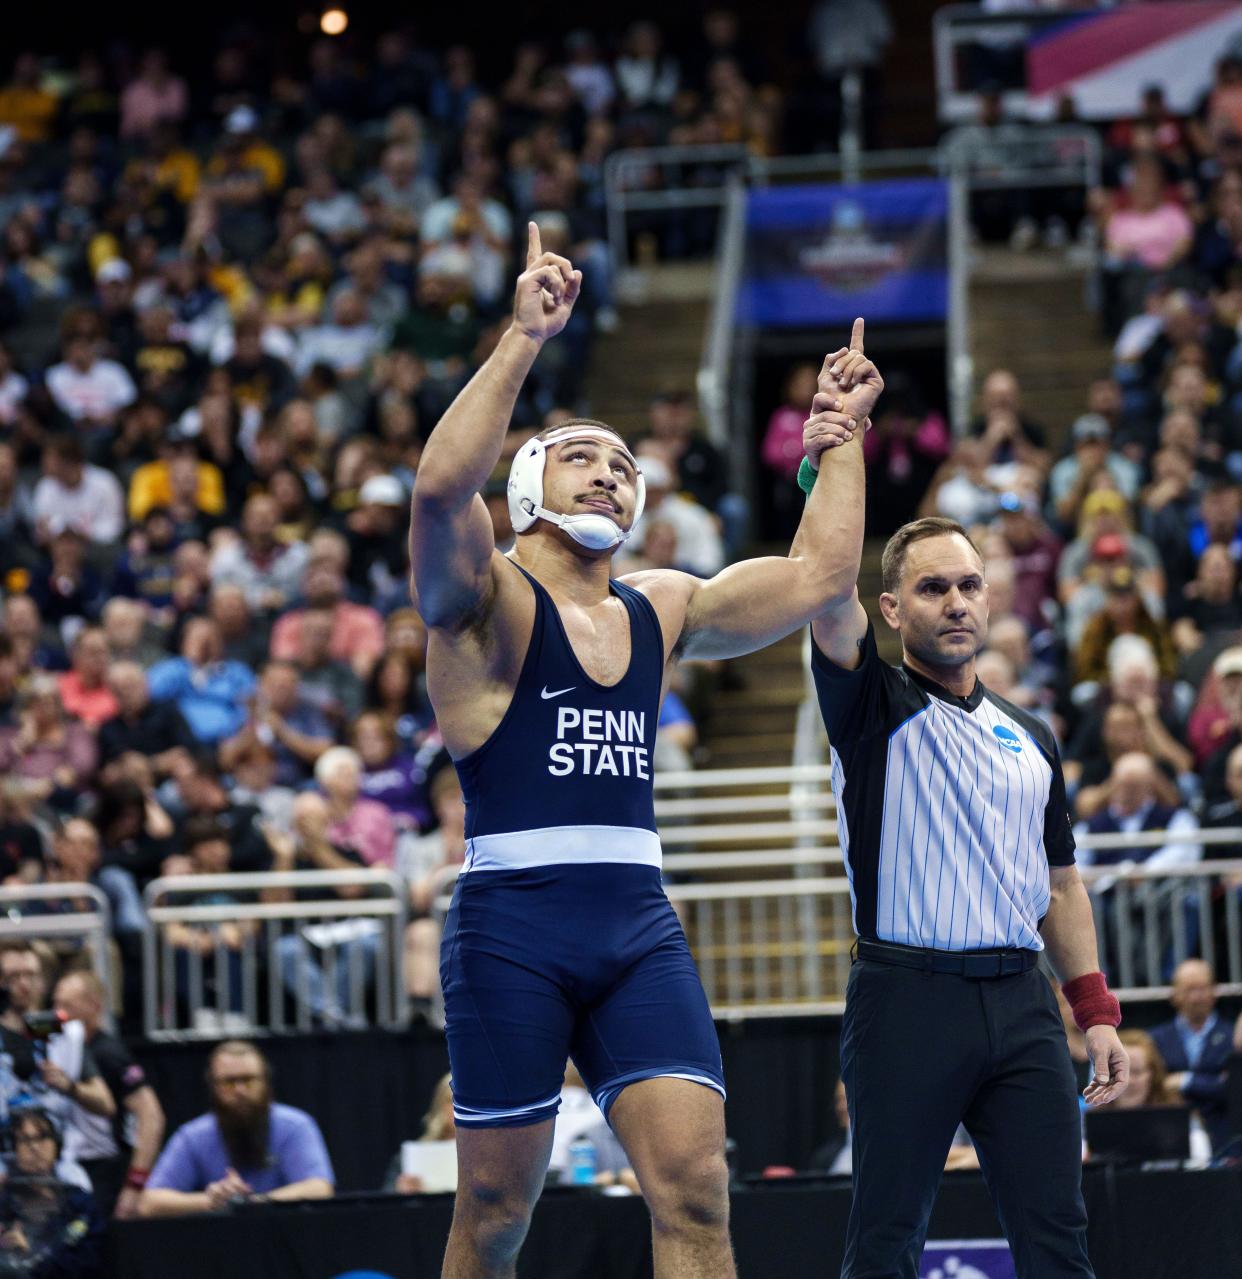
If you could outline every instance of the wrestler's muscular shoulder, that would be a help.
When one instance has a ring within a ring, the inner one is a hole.
[[[439,728],[450,754],[459,759],[484,743],[503,719],[518,682],[532,632],[536,606],[532,587],[497,551],[492,554],[489,588],[472,613],[448,627],[429,627],[427,654],[427,688]]]
[[[696,578],[676,570],[654,569],[630,574],[618,579],[637,590],[646,597],[653,607],[659,620],[664,642],[666,667],[672,668],[680,653],[689,603],[698,582]]]

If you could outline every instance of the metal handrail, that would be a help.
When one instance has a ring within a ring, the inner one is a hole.
[[[726,203],[728,175],[742,166],[749,152],[743,144],[705,144],[619,149],[607,157],[604,167],[604,183],[608,236],[615,266],[619,273],[628,266],[628,250],[626,232],[626,214],[632,210],[660,210],[716,207]],[[625,184],[624,177],[629,172],[689,165],[718,164],[724,166],[721,184],[667,188],[651,191],[634,191]]]
[[[932,16],[933,51],[937,113],[941,121],[963,121],[977,114],[977,92],[958,91],[955,86],[954,66],[956,45],[963,25],[993,35],[1007,33],[1015,37],[1014,43],[1025,42],[1034,29],[1066,19],[1066,11],[1060,7],[1046,8],[1031,6],[1024,9],[1009,8],[1002,12],[989,12],[982,5],[961,3],[939,8]],[[1021,112],[1030,108],[1030,99],[1025,88],[1008,88],[1002,93],[1005,112]],[[1079,12],[1089,11],[1096,6],[1085,2],[1077,7]]]
[[[662,790],[677,790],[755,785],[775,785],[814,781],[827,783],[828,775],[821,763],[795,764],[790,765],[758,766],[750,768],[708,769],[659,772],[653,775],[653,783],[657,794]]]
[[[790,877],[665,884],[666,895],[682,911],[714,1016],[724,1018],[839,1014],[854,936],[850,921],[850,887],[843,874],[806,873],[840,863],[841,849],[797,849],[739,854],[669,854],[664,861],[666,871],[763,869],[794,872]],[[1114,991],[1123,1002],[1168,997],[1169,986],[1138,978],[1160,973],[1194,952],[1188,941],[1184,911],[1197,911],[1205,957],[1211,959],[1210,925],[1213,880],[1225,884],[1242,875],[1242,857],[1162,869],[1145,867],[1082,867],[1096,917],[1103,962],[1115,962]],[[1226,953],[1221,957],[1221,995],[1242,994],[1242,895],[1234,891],[1223,898],[1227,921]],[[462,868],[449,866],[438,873],[433,910],[441,916],[449,904],[448,889]],[[1216,843],[1242,840],[1242,828],[1209,833]],[[1135,912],[1143,916],[1143,930],[1136,932],[1130,920]],[[1168,839],[1167,832],[1150,832],[1153,841]]]
[[[806,178],[820,173],[836,181],[851,182],[850,171],[856,169],[859,180],[865,181],[880,174],[902,174],[936,172],[938,163],[938,148],[896,148],[859,152],[856,158],[844,157],[838,151],[784,156],[749,156],[746,168],[747,177],[756,185],[766,185],[776,178]]]
[[[955,432],[964,432],[969,421],[974,379],[968,298],[970,276],[975,255],[971,249],[970,192],[980,189],[1026,188],[1032,186],[1082,186],[1088,190],[1100,184],[1103,160],[1102,142],[1093,130],[1080,126],[1032,125],[1022,131],[1028,140],[1052,147],[1068,143],[1081,149],[1074,162],[1062,167],[1045,168],[1031,162],[1039,155],[1035,149],[1015,146],[1009,158],[1012,169],[1003,175],[976,173],[971,165],[972,153],[966,144],[974,134],[966,127],[953,130],[941,141],[938,164],[949,180],[949,218],[948,231],[950,303],[946,323],[946,356],[950,419]]]
[[[112,1010],[114,992],[118,987],[113,967],[111,949],[111,906],[106,894],[96,885],[83,882],[18,885],[0,887],[0,938],[14,937],[31,938],[80,938],[89,943],[93,970],[103,985],[105,992],[105,1010]],[[94,908],[91,912],[78,911],[45,915],[14,912],[13,907],[24,902],[76,902],[89,899]]]
[[[731,175],[726,190],[725,212],[719,234],[715,285],[696,383],[697,397],[709,438],[720,448],[736,451],[729,427],[728,408],[736,303],[745,258],[746,214],[746,190],[738,175]],[[734,464],[734,474],[742,474]]]
[[[283,979],[281,942],[302,937],[301,928],[285,933],[279,926],[287,922],[303,926],[373,919],[380,930],[375,959],[377,1018],[381,1024],[396,1028],[409,1023],[402,971],[408,892],[405,879],[390,870],[378,868],[287,871],[172,876],[154,880],[144,891],[146,922],[143,940],[145,1033],[152,1039],[206,1038],[218,1033],[218,1026],[180,1027],[176,1025],[177,984],[174,949],[165,938],[163,928],[173,922],[202,927],[225,923],[254,924],[254,932],[244,932],[238,957],[244,1018],[250,1033],[286,1030],[283,1003],[288,983]],[[260,901],[208,904],[168,902],[176,894],[228,893],[334,889],[340,886],[383,891],[385,895],[356,898],[327,897],[304,901]],[[324,942],[325,985],[336,979],[341,961],[349,984],[349,1014],[355,1022],[364,1016],[366,982],[354,951],[339,959],[337,938]],[[205,1000],[204,958],[199,952],[187,952],[190,1012],[212,1007]],[[310,1029],[312,1018],[304,968],[298,967],[294,995],[296,1030]],[[218,991],[215,1010],[234,993],[224,944],[217,939],[212,957],[216,962],[216,981],[225,985],[223,998]],[[267,1026],[258,1024],[260,936],[265,943],[270,1015]]]

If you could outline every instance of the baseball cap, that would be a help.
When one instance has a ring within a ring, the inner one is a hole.
[[[1004,512],[1011,513],[1023,513],[1034,514],[1038,509],[1037,503],[1030,497],[1014,491],[1006,491],[999,496],[998,503],[999,509]]]
[[[252,107],[245,105],[239,105],[229,112],[224,121],[225,131],[230,134],[242,134],[252,132],[258,127],[258,116]]]
[[[649,487],[656,488],[670,488],[673,483],[673,476],[670,468],[660,457],[644,456],[638,459],[638,469]]]
[[[374,475],[365,481],[359,492],[359,503],[365,505],[404,506],[406,501],[406,492],[401,482],[391,475]]]
[[[115,257],[106,260],[96,269],[95,280],[97,284],[116,283],[128,281],[132,275],[132,271],[128,263],[123,258]]]
[[[1075,443],[1090,441],[1108,441],[1111,437],[1111,429],[1106,419],[1098,413],[1087,413],[1078,417],[1073,424],[1071,430],[1072,439]]]
[[[1234,646],[1224,650],[1216,659],[1213,665],[1214,674],[1219,678],[1242,674],[1242,646]]]

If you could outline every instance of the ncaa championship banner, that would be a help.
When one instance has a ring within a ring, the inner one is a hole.
[[[738,293],[735,317],[738,324],[763,328],[798,328],[850,323],[858,315],[866,315],[868,324],[944,322],[948,298],[947,233],[948,186],[940,179],[901,179],[854,186],[806,185],[758,189],[748,193],[746,263]]]
[[[919,1273],[920,1279],[1015,1279],[1015,1270],[1008,1244],[1003,1240],[985,1240],[930,1242],[925,1246]]]

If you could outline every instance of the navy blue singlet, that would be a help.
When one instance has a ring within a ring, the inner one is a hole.
[[[445,924],[440,963],[457,1124],[469,1128],[539,1123],[556,1115],[567,1056],[572,1058],[604,1114],[627,1084],[657,1077],[683,1078],[724,1093],[719,1047],[709,1008],[679,922],[662,888],[651,775],[664,665],[664,639],[653,606],[635,590],[613,580],[609,589],[624,602],[630,622],[631,658],[623,679],[608,688],[591,679],[576,658],[553,600],[535,579],[515,564],[534,591],[536,607],[530,642],[509,709],[486,743],[456,763],[467,807],[467,856]]]
[[[632,655],[625,675],[615,686],[602,686],[586,674],[573,651],[554,601],[534,578],[515,565],[535,590],[536,609],[529,646],[509,709],[486,743],[457,763],[466,805],[466,872],[612,861],[660,867],[660,846],[655,823],[651,772],[664,668],[664,641],[652,604],[639,592],[613,580],[609,589],[623,601],[629,618]]]

